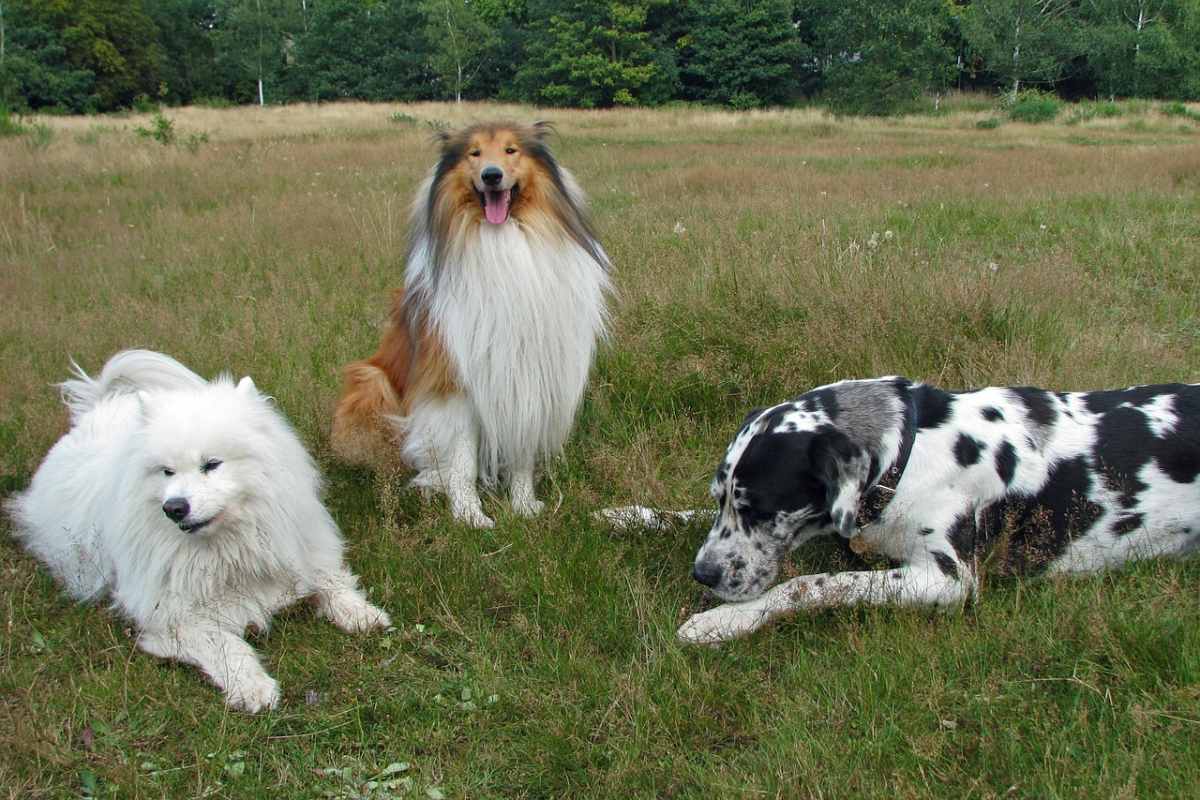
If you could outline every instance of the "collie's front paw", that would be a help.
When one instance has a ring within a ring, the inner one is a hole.
[[[281,698],[279,684],[264,672],[261,675],[241,678],[226,690],[225,699],[228,706],[236,710],[243,711],[253,714],[277,707]]]
[[[514,497],[512,500],[512,507],[514,512],[521,516],[529,518],[536,517],[544,511],[545,507],[545,503],[533,497]]]

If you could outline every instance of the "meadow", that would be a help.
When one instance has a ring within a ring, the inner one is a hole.
[[[52,384],[66,377],[70,357],[92,371],[119,348],[159,348],[204,374],[248,374],[278,401],[328,475],[327,500],[347,538],[349,563],[397,623],[388,634],[351,638],[297,606],[254,642],[285,693],[280,710],[256,718],[229,712],[197,671],[136,652],[128,625],[106,610],[74,606],[0,528],[0,797],[263,798],[1185,797],[1200,784],[1200,561],[1148,564],[1084,580],[986,580],[980,601],[949,614],[897,609],[836,610],[800,617],[715,649],[677,645],[675,627],[706,600],[687,572],[706,528],[695,524],[660,533],[615,533],[590,518],[596,507],[634,502],[667,507],[704,506],[711,472],[746,410],[840,378],[899,373],[952,388],[999,383],[1082,389],[1200,378],[1200,122],[1143,104],[1039,125],[1004,122],[976,103],[950,104],[939,114],[884,120],[838,119],[812,109],[735,113],[697,108],[579,112],[485,105],[326,105],[260,109],[168,109],[174,142],[161,143],[148,116],[39,118],[29,134],[0,139],[0,495],[21,489],[67,422]],[[453,523],[444,504],[405,490],[406,474],[377,475],[335,462],[327,433],[341,365],[374,350],[389,288],[399,285],[409,197],[433,158],[429,124],[543,116],[557,124],[556,152],[591,194],[594,222],[616,266],[612,337],[599,356],[574,438],[538,484],[549,511],[535,521],[514,517],[501,499],[484,500],[497,528],[482,532]],[[855,558],[829,540],[796,553],[795,573],[848,566]]]

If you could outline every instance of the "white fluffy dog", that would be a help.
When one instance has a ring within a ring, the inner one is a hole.
[[[71,414],[72,428],[51,450],[27,490],[7,503],[21,541],[80,602],[111,596],[113,606],[138,626],[137,646],[152,654],[197,665],[222,689],[230,706],[252,712],[276,706],[281,692],[243,636],[248,625],[265,632],[274,612],[304,597],[314,597],[318,612],[346,631],[357,632],[391,624],[387,614],[367,601],[343,561],[343,545],[336,525],[319,498],[320,478],[314,463],[284,418],[247,376],[236,384],[226,374],[209,383],[167,355],[132,349],[115,355],[95,380],[76,367],[77,377],[60,385]]]

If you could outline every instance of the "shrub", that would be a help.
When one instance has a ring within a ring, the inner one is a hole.
[[[389,117],[389,121],[396,124],[412,125],[416,125],[419,121],[416,117],[400,111],[395,111]]]
[[[24,133],[26,130],[12,114],[6,105],[0,104],[0,137],[4,137],[18,135]]]
[[[755,94],[751,92],[743,92],[739,91],[732,94],[729,99],[728,104],[733,110],[742,111],[750,110],[760,107],[762,103],[759,97]]]
[[[1200,112],[1194,111],[1181,101],[1174,101],[1166,104],[1162,108],[1162,113],[1168,116],[1176,116],[1185,118],[1195,122],[1200,122]]]
[[[999,128],[1003,121],[1000,117],[990,117],[979,120],[976,124],[976,128],[989,130]]]
[[[170,145],[175,141],[176,135],[174,128],[174,122],[159,111],[150,119],[151,127],[136,126],[133,131],[141,138],[151,138],[163,145]]]
[[[1034,90],[1027,90],[1018,94],[1011,104],[1008,110],[1009,116],[1014,120],[1034,124],[1052,121],[1057,117],[1063,104],[1054,95]]]

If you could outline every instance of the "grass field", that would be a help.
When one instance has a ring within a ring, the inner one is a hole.
[[[286,694],[280,710],[257,718],[230,713],[196,671],[135,652],[127,625],[106,610],[73,606],[0,529],[0,796],[453,798],[996,797],[1186,797],[1200,784],[1200,561],[1147,565],[1087,580],[990,581],[979,604],[945,615],[907,609],[840,610],[797,618],[717,649],[679,647],[674,629],[703,598],[687,572],[703,528],[620,536],[589,521],[596,506],[633,502],[679,507],[703,504],[710,473],[746,409],[837,379],[895,372],[948,387],[1020,382],[1075,389],[1200,378],[1200,123],[1141,104],[1127,113],[1045,125],[979,126],[992,112],[966,109],[889,121],[838,120],[810,110],[734,114],[704,110],[554,112],[558,153],[592,195],[595,223],[617,267],[613,337],[599,358],[574,439],[539,484],[553,512],[529,522],[486,500],[498,527],[484,533],[453,524],[443,503],[422,501],[396,476],[340,467],[328,451],[328,425],[342,364],[374,349],[388,289],[400,282],[406,204],[433,155],[426,122],[537,115],[531,108],[345,105],[253,110],[174,109],[175,145],[134,134],[146,117],[40,119],[32,133],[0,141],[0,494],[22,488],[67,421],[50,383],[65,378],[69,356],[91,370],[125,346],[160,348],[208,376],[229,368],[273,394],[328,473],[328,501],[347,537],[351,564],[398,624],[389,634],[350,638],[298,607],[255,643]],[[815,571],[852,560],[830,541],[797,553],[795,570]]]

